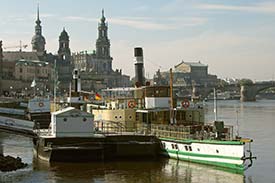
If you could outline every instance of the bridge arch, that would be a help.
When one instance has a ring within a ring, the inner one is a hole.
[[[266,89],[270,88],[275,87],[275,82],[271,81],[273,82],[257,83],[250,85],[242,85],[241,88],[241,101],[256,101],[256,95],[260,93],[260,91],[266,90]]]

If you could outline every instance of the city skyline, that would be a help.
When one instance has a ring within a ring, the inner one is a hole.
[[[72,52],[95,49],[95,42],[97,35],[97,24],[100,18],[102,8],[104,8],[107,21],[109,25],[109,37],[111,41],[111,55],[114,59],[113,64],[115,68],[123,68],[123,73],[134,76],[133,48],[137,46],[144,47],[145,68],[150,77],[159,69],[165,71],[182,61],[193,62],[200,61],[209,66],[210,73],[222,77],[249,78],[255,80],[267,80],[274,79],[275,71],[275,55],[274,51],[275,45],[274,39],[275,35],[274,27],[275,11],[275,2],[269,1],[240,1],[236,2],[228,1],[182,1],[178,0],[170,1],[105,1],[101,2],[84,0],[79,2],[61,0],[57,2],[52,0],[44,1],[39,1],[43,33],[46,40],[46,51],[56,53],[58,49],[58,37],[64,26],[70,36]],[[3,40],[3,47],[19,45],[20,39],[24,44],[28,44],[26,51],[31,50],[31,39],[33,35],[36,16],[36,9],[38,1],[25,1],[14,0],[1,3],[0,22],[0,40]]]

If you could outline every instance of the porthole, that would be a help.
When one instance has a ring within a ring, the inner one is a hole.
[[[185,150],[188,151],[188,146],[185,146]]]
[[[63,118],[63,121],[66,122],[67,120],[67,118]]]
[[[199,147],[198,149],[197,147],[197,151],[200,151]]]
[[[132,119],[132,116],[130,114],[129,119]]]
[[[216,153],[219,153],[219,150],[216,150]]]

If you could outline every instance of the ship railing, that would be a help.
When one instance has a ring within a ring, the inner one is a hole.
[[[125,132],[125,126],[120,122],[109,121],[103,120],[105,121],[101,120],[99,121],[95,121],[94,126],[95,124],[94,129],[95,127],[95,133],[104,134],[118,134],[122,135],[123,132]]]
[[[216,137],[216,133],[213,131],[205,130],[210,126],[198,125],[185,126],[183,125],[172,125],[152,124],[139,124],[136,131],[138,134],[151,135],[164,138],[183,139],[209,140],[213,140],[217,139]],[[233,138],[233,126],[226,125],[224,129],[224,133],[222,133],[222,138],[219,140],[232,140]]]
[[[158,137],[169,138],[182,139],[186,139],[190,137],[190,129],[189,127],[181,126],[164,125],[158,124],[140,124],[138,125],[137,126],[137,131],[136,129],[137,134],[149,135],[153,135]]]

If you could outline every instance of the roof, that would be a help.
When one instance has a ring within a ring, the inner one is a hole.
[[[30,65],[35,66],[39,66],[43,67],[42,66],[44,67],[48,65],[50,63],[46,62],[37,60],[29,60],[21,59],[17,61],[16,64],[17,65]]]
[[[69,40],[69,38],[68,34],[65,29],[64,27],[63,30],[60,35],[59,38],[59,40]]]
[[[182,61],[181,63],[175,66],[175,68],[179,67],[180,65],[184,64],[188,65],[192,67],[207,67],[207,65],[203,64],[199,61],[200,62],[186,62]]]
[[[68,107],[66,108],[65,108],[55,112],[52,112],[52,115],[57,115],[68,112],[69,111],[75,110],[75,108],[73,107]]]
[[[3,61],[17,61],[21,59],[35,60],[39,60],[39,58],[36,52],[31,52],[15,51],[6,51],[8,52],[3,52]]]
[[[69,107],[62,109],[58,111],[50,113],[53,115],[51,116],[61,116],[76,117],[80,116],[83,117],[92,117],[92,114],[81,110],[77,109],[73,107]]]

